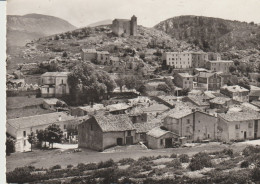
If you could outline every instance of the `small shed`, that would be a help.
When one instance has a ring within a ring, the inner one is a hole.
[[[164,130],[159,127],[155,127],[147,133],[147,137],[148,147],[152,149],[170,148],[173,146],[173,142],[177,142],[179,136],[176,134],[172,132]]]
[[[59,100],[56,98],[51,98],[49,99],[44,99],[43,102],[43,108],[51,110],[56,111],[56,104]]]

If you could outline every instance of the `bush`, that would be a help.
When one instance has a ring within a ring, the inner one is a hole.
[[[16,168],[12,171],[7,173],[6,176],[7,183],[24,183],[31,182],[32,180],[32,178],[30,173],[32,172],[31,168],[27,167],[19,167],[21,168]]]
[[[181,161],[180,163],[179,159],[174,159],[174,160],[168,163],[167,162],[167,167],[172,167],[176,169],[182,168],[181,167]]]
[[[70,164],[66,166],[68,167],[67,168],[69,169],[73,167],[74,166]]]
[[[142,156],[144,157],[141,157],[137,160],[140,161],[151,161],[155,159],[155,157],[153,156],[148,157]]]
[[[249,166],[249,162],[248,161],[245,161],[241,162],[241,163],[240,167],[243,168],[248,168]]]
[[[149,165],[145,165],[142,167],[145,171],[149,171],[152,170],[152,167]]]
[[[123,165],[132,164],[135,160],[131,158],[124,158],[118,161],[121,165]]]
[[[174,154],[171,154],[170,158],[177,158],[177,154],[173,153]]]
[[[111,159],[107,160],[109,161],[101,162],[103,161],[99,162],[97,167],[100,168],[106,168],[111,167],[115,165],[115,162]]]
[[[181,163],[188,163],[189,161],[189,156],[186,154],[181,154],[180,156],[179,154],[179,159]]]
[[[260,151],[260,147],[254,146],[250,146],[252,145],[248,146],[242,151],[242,154],[245,156],[249,156],[255,153],[259,153]]]
[[[231,157],[233,156],[233,150],[231,149],[224,149],[223,152],[227,155]]]
[[[60,165],[56,165],[50,168],[52,170],[57,169],[61,169],[61,166]]]
[[[211,159],[209,155],[206,153],[201,152],[196,154],[195,154],[193,158],[191,160],[189,167],[192,171],[199,170],[205,167],[211,167],[212,165]]]
[[[254,181],[260,181],[260,168],[257,167],[255,168],[251,171],[251,176]]]

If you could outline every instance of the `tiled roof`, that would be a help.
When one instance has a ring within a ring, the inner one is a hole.
[[[233,61],[231,60],[217,60],[213,61],[208,61],[211,63],[233,63]]]
[[[181,77],[186,78],[192,78],[193,76],[188,73],[178,73]]]
[[[257,112],[253,113],[252,111],[249,111],[245,112],[240,112],[224,113],[220,113],[218,114],[219,116],[227,121],[231,122],[234,121],[240,121],[255,120],[260,119],[260,114]]]
[[[148,107],[144,108],[143,111],[146,112],[160,112],[165,111],[169,109],[168,107],[162,104],[156,104],[158,103],[154,104],[153,104]]]
[[[132,122],[128,116],[124,114],[120,114],[122,115],[95,115],[94,117],[99,125],[103,132],[110,132],[121,131],[134,130],[134,127]]]
[[[27,128],[29,127],[33,127],[50,124],[57,123],[59,123],[59,117],[61,117],[61,122],[75,119],[74,117],[66,114],[62,112],[54,112],[56,113],[51,113],[39,115],[32,116],[19,118],[12,119],[8,119],[7,122],[8,124],[17,129]]]
[[[250,103],[260,108],[260,101],[253,101]]]
[[[67,76],[71,73],[69,72],[47,72],[41,75],[43,77],[56,77]]]
[[[235,86],[223,86],[222,89],[227,89],[229,91],[234,93],[235,92],[248,92],[249,90],[238,85],[233,85]]]
[[[192,113],[192,109],[186,108],[176,108],[171,110],[170,110],[168,114],[167,112],[169,118],[170,117],[175,119],[179,119],[184,117]]]
[[[97,52],[96,49],[82,49],[83,52],[90,53],[96,53]]]
[[[198,75],[198,77],[207,78],[208,78],[214,75],[215,73],[204,72],[200,72]]]
[[[170,133],[174,135],[178,135],[174,133],[169,131],[163,130],[159,127],[156,127],[152,129],[148,132],[147,131],[147,135],[157,138],[159,138],[164,135],[168,133]]]
[[[106,109],[111,112],[119,110],[125,110],[131,107],[127,104],[123,103],[117,103],[119,104],[114,104],[106,106]]]
[[[225,104],[226,102],[232,100],[230,98],[222,97],[217,97],[209,101],[212,103],[219,104]]]
[[[160,122],[149,122],[145,123],[135,123],[134,126],[135,130],[136,128],[136,133],[145,133],[156,127],[158,127],[162,126],[162,123]]]
[[[260,88],[256,86],[250,85],[250,91],[249,96],[259,96],[260,98]]]
[[[247,102],[245,102],[241,104],[242,106],[248,109],[253,110],[259,112],[260,110],[257,106],[254,105]]]
[[[80,109],[87,112],[91,112],[97,110],[105,110],[106,109],[103,104],[94,104],[93,106],[89,106],[91,105],[87,106],[79,107]]]
[[[187,97],[194,103],[199,106],[208,106],[209,104],[206,100],[210,98],[204,95],[191,95]]]
[[[54,105],[58,102],[56,101],[60,101],[56,98],[52,98],[48,99],[44,99],[43,101],[48,104],[50,105]]]
[[[97,54],[109,54],[109,52],[107,51],[97,51]]]

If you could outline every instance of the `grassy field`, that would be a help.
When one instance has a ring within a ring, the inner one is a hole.
[[[6,157],[7,163],[6,171],[11,171],[18,167],[26,166],[31,165],[37,168],[48,168],[58,164],[63,168],[70,164],[75,166],[79,163],[87,163],[105,161],[109,159],[113,159],[115,161],[125,158],[130,158],[137,159],[143,156],[154,156],[165,155],[169,156],[173,153],[180,154],[187,154],[191,156],[199,152],[204,151],[210,152],[222,150],[226,148],[230,148],[237,152],[242,150],[248,145],[246,144],[237,143],[232,145],[221,144],[212,142],[214,143],[203,144],[190,148],[189,147],[181,148],[173,148],[154,150],[146,150],[138,148],[138,146],[134,146],[130,149],[126,149],[126,147],[124,147],[120,150],[108,152],[98,152],[90,150],[84,149],[80,152],[73,153],[72,149],[64,150],[59,149],[47,150],[33,150],[33,152],[19,153],[14,153]]]

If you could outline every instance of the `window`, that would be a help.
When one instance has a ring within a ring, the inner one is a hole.
[[[160,139],[160,145],[163,145],[163,139]]]
[[[187,124],[190,124],[190,119],[187,119]]]
[[[200,121],[197,122],[200,123]]]
[[[93,131],[93,124],[91,124],[90,127],[91,131]]]
[[[49,93],[49,88],[47,88],[47,93]]]
[[[189,133],[190,131],[190,127],[186,127],[186,133]]]
[[[131,131],[127,131],[127,136],[131,136]]]
[[[26,131],[23,131],[23,136],[26,137]]]
[[[236,124],[235,128],[238,129],[240,129],[240,125],[238,124]]]
[[[26,146],[26,140],[24,140],[24,146]]]
[[[63,78],[62,80],[62,85],[63,83]]]
[[[248,128],[252,128],[253,126],[252,122],[251,121],[248,125]]]

